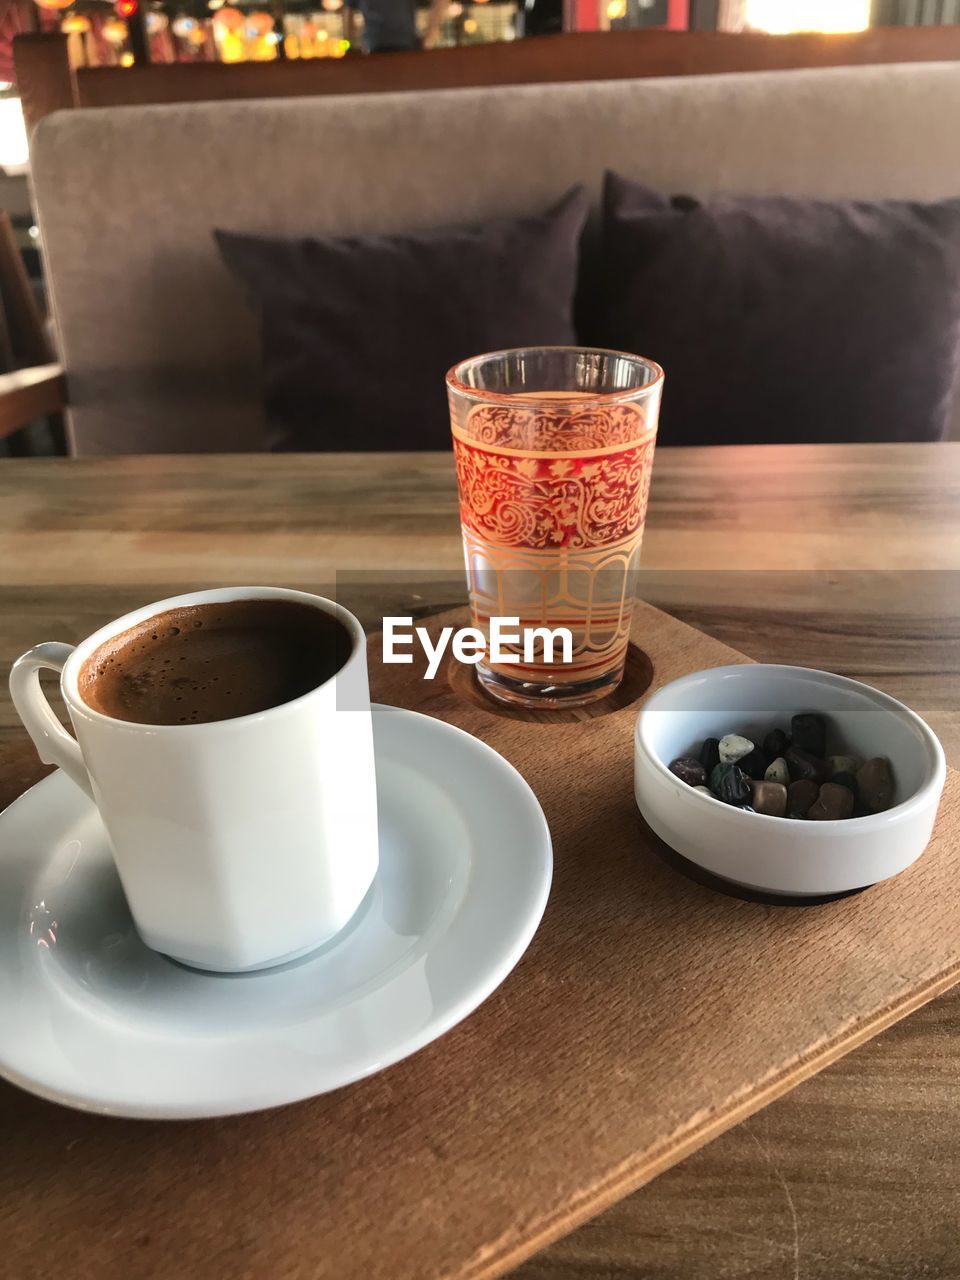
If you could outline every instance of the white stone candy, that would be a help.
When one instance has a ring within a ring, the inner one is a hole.
[[[692,789],[713,798],[715,798],[710,788],[704,785],[697,785]]]
[[[855,775],[862,766],[863,762],[860,758],[848,755],[833,755],[828,758],[828,762],[831,772],[831,777],[839,773],[847,773]]]
[[[751,753],[754,749],[754,744],[748,739],[742,736],[734,734],[727,734],[719,740],[719,755],[721,763],[729,764],[736,763]]]
[[[789,786],[791,781],[788,767],[786,761],[783,757],[777,757],[767,768],[764,774],[764,780],[770,782],[774,782]]]

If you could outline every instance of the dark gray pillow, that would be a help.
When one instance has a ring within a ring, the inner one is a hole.
[[[385,450],[449,448],[450,434],[444,375],[455,362],[475,354],[512,346],[567,344],[575,341],[571,313],[576,281],[579,239],[588,208],[585,193],[578,186],[544,216],[494,220],[476,228],[431,230],[416,234],[322,239],[279,239],[215,230],[222,257],[243,283],[262,319],[264,402],[273,445],[284,450]]]
[[[836,202],[764,197],[669,198],[614,174],[606,175],[603,266],[583,337],[592,342],[636,352],[660,362],[667,373],[658,439],[664,444],[934,440],[944,433],[960,344],[960,199],[933,203],[844,201]]]

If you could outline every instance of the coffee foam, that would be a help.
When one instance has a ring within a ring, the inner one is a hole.
[[[162,613],[105,642],[82,665],[78,681],[79,696],[93,709],[117,719],[146,724],[185,725],[225,720],[266,710],[297,698],[324,683],[344,665],[353,644],[344,625],[318,608],[297,602],[270,598],[198,604]]]

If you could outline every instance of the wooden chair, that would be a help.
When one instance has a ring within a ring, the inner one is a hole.
[[[77,106],[90,107],[211,100],[381,92],[684,75],[882,63],[960,60],[960,25],[936,27],[879,27],[856,33],[784,35],[653,30],[575,33],[422,52],[402,52],[365,57],[236,64],[211,63],[143,65],[130,68],[70,68],[66,37],[58,34],[23,34],[14,39],[15,64],[28,130],[51,111]]]
[[[2,305],[2,331],[0,335],[0,366],[8,371],[0,373],[0,440],[9,437],[34,420],[60,413],[66,406],[65,381],[61,367],[54,361],[43,320],[20,254],[11,220],[5,211],[0,211],[0,301]],[[54,434],[62,447],[62,429],[59,424]]]
[[[66,407],[66,384],[61,367],[56,362],[0,374],[0,439],[10,436],[38,418],[61,413]]]

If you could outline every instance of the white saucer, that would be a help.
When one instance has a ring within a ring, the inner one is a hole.
[[[191,1118],[237,1113],[288,1103],[348,1084],[402,1059],[445,1033],[489,996],[516,964],[535,933],[547,900],[553,870],[550,834],[538,801],[518,772],[491,748],[460,730],[422,714],[380,706],[374,708],[381,842],[381,870],[356,916],[338,937],[304,959],[259,974],[215,975],[188,969],[146,948],[134,929],[97,813],[88,799],[60,771],[40,783],[0,815],[0,1075],[41,1096],[87,1110],[130,1117]]]

